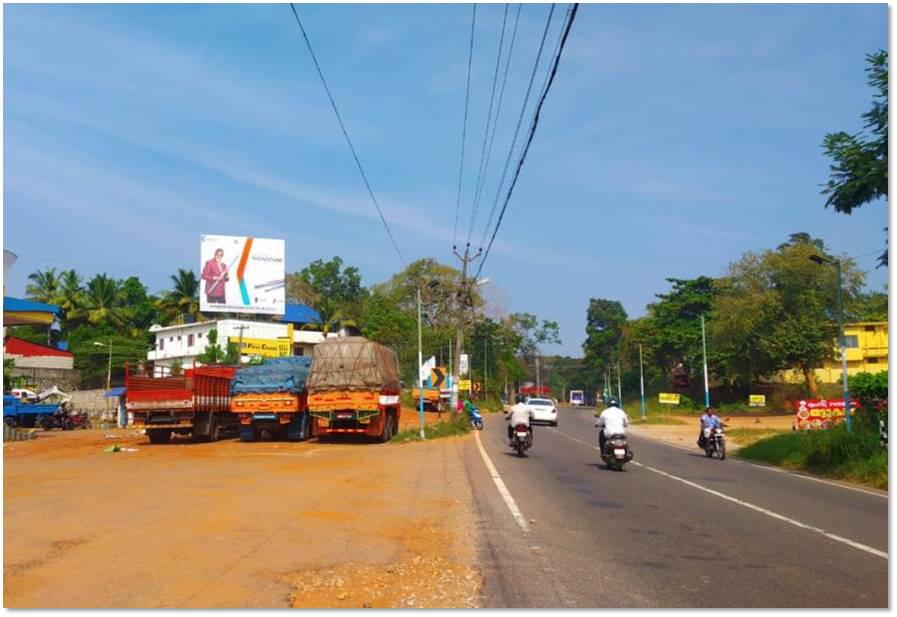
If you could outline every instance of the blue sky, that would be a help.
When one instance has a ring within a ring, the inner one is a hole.
[[[641,315],[669,277],[717,276],[745,251],[774,247],[798,230],[820,237],[836,252],[857,256],[882,247],[888,209],[880,202],[846,216],[824,209],[819,190],[829,170],[819,146],[826,131],[858,130],[872,96],[864,78],[864,54],[887,46],[887,5],[582,5],[527,162],[485,270],[491,302],[504,311],[526,311],[560,322],[562,346],[544,351],[580,355],[589,297],[619,298],[631,316]],[[137,273],[152,290],[162,290],[177,267],[198,267],[200,233],[286,238],[288,271],[299,270],[311,260],[339,255],[360,269],[367,284],[384,280],[401,268],[366,194],[287,5],[5,5],[4,16],[4,246],[21,255],[7,283],[8,294],[22,295],[28,272],[50,265],[123,276]],[[431,256],[448,263],[451,255],[471,5],[299,5],[299,11],[383,209],[407,260]],[[504,4],[479,6],[459,239],[466,236]],[[490,171],[473,236],[478,246],[549,7],[524,4]],[[876,290],[885,286],[887,275],[870,255],[858,259]],[[552,50],[567,5],[558,5],[548,38]]]

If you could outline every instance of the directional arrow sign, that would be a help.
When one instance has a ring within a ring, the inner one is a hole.
[[[441,387],[445,380],[445,369],[442,367],[435,367],[431,369],[431,383],[432,387],[437,388]]]

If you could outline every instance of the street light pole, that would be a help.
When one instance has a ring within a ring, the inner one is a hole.
[[[639,344],[640,377],[640,401],[641,415],[643,418],[646,417],[646,405],[644,387],[643,365],[642,352],[642,346],[643,345]]]
[[[705,407],[710,407],[709,383],[708,376],[707,353],[706,340],[705,321],[703,313],[701,316],[702,344],[703,352],[704,389],[705,391]]]
[[[108,392],[111,388],[111,372],[112,350],[112,339],[110,336],[108,345],[109,349],[107,371],[107,381],[106,388]],[[842,339],[843,342],[843,336]]]
[[[422,322],[421,299],[420,286],[417,290],[418,328],[418,367],[419,405],[420,433],[420,438],[425,440],[425,432],[423,383],[421,379],[421,367],[423,366],[422,353]]]
[[[851,432],[851,412],[848,382],[848,376],[846,354],[846,345],[844,329],[844,316],[842,298],[841,265],[839,260],[834,260],[837,281],[836,296],[839,324],[839,340],[842,368],[842,377],[845,407],[845,422],[847,431]]]
[[[621,388],[621,381],[620,364],[617,360],[618,386],[618,404],[622,409],[623,404]]]

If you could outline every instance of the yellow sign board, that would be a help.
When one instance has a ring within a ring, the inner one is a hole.
[[[676,393],[659,393],[659,401],[661,404],[680,405],[680,394]]]
[[[463,379],[459,380],[459,390],[464,391],[470,391],[471,387],[471,380],[467,379]]]
[[[766,395],[758,395],[751,394],[749,397],[749,407],[766,407]]]
[[[242,338],[242,355],[247,356],[259,356],[271,358],[284,357],[292,355],[292,342],[290,338],[276,339],[269,339],[247,338]],[[239,337],[232,337],[228,340],[238,346],[240,342]]]

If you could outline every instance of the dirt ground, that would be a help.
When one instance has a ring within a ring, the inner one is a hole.
[[[697,416],[669,416],[683,422],[685,424],[667,425],[659,424],[631,425],[629,429],[633,434],[640,435],[685,446],[696,446],[698,432],[699,420]],[[722,414],[720,418],[728,429],[742,428],[749,429],[763,429],[790,430],[794,420],[794,414],[778,416],[744,417]],[[733,452],[740,446],[736,439],[727,436],[727,444]]]
[[[469,530],[474,515],[459,450],[461,437],[422,443],[376,444],[353,441],[285,443],[279,442],[243,443],[233,440],[209,444],[176,443],[154,446],[130,429],[40,433],[36,441],[4,443],[4,607],[103,607],[475,607],[482,581],[475,565],[475,541]],[[417,426],[417,414],[403,413],[402,427]],[[113,443],[136,451],[104,452]],[[427,414],[428,424],[437,421],[436,414]]]

